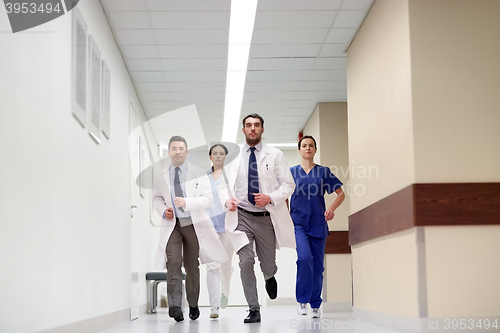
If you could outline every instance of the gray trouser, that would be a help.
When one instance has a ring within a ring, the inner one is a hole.
[[[276,260],[276,242],[274,228],[270,216],[254,216],[248,213],[238,210],[238,225],[236,230],[245,232],[250,242],[237,252],[240,260],[239,265],[241,278],[245,296],[251,311],[260,310],[260,306],[258,301],[258,297],[256,279],[254,268],[255,261],[254,259],[255,255],[253,246],[255,241],[257,255],[260,262],[260,266],[266,280],[275,275],[277,271]]]
[[[167,263],[166,261],[167,273],[167,297],[169,306],[176,306],[181,307],[182,301],[182,273],[181,268],[183,262],[186,273],[186,293],[188,304],[192,307],[198,306],[198,302],[200,289],[199,256],[199,243],[193,225],[191,224],[182,227],[177,219],[175,227],[167,243],[166,249]]]

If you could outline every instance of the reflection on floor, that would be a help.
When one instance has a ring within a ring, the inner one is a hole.
[[[247,309],[243,307],[230,307],[220,310],[220,317],[215,320],[209,318],[210,309],[206,307],[200,308],[201,315],[199,319],[195,321],[189,320],[186,311],[184,315],[185,320],[178,323],[168,316],[168,310],[164,308],[158,308],[158,314],[141,315],[139,319],[105,331],[107,333],[155,333],[159,332],[202,333],[252,333],[262,332],[271,333],[294,332],[301,333],[334,332],[342,333],[347,332],[365,332],[369,333],[398,332],[394,330],[381,329],[365,323],[360,319],[354,318],[352,312],[332,313],[323,313],[320,319],[313,319],[309,316],[299,316],[296,312],[296,307],[288,305],[284,306],[270,306],[261,307],[262,323],[244,324],[243,320],[247,314]]]

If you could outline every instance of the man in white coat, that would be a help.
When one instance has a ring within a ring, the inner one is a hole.
[[[196,320],[199,316],[198,302],[200,289],[199,257],[203,263],[214,262],[223,262],[228,259],[210,219],[205,209],[212,205],[212,194],[209,180],[204,171],[186,162],[188,152],[186,140],[180,136],[174,136],[170,139],[168,153],[171,160],[171,165],[161,171],[161,175],[156,177],[153,192],[153,202],[157,211],[162,217],[160,239],[155,262],[155,269],[162,269],[167,268],[167,296],[169,307],[169,316],[179,322],[184,319],[181,307],[182,301],[182,274],[181,267],[183,263],[186,272],[186,294],[189,307],[189,319]]]
[[[225,168],[227,175],[227,182],[222,182],[218,190],[220,200],[227,212],[225,225],[233,247],[239,256],[240,274],[245,295],[249,308],[249,315],[244,319],[245,323],[261,322],[261,318],[254,270],[255,258],[254,245],[266,283],[266,291],[271,299],[275,299],[277,295],[277,283],[274,276],[277,272],[276,257],[276,249],[282,246],[295,248],[295,237],[293,223],[286,205],[285,200],[294,192],[295,184],[284,156],[281,151],[265,144],[261,140],[261,136],[264,131],[264,119],[257,114],[251,114],[243,119],[243,132],[246,138],[246,142],[241,149],[240,155]]]

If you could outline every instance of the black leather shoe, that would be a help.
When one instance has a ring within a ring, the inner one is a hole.
[[[264,282],[266,282],[266,290],[271,300],[272,299],[276,299],[277,297],[277,282],[274,276]]]
[[[199,318],[200,313],[199,308],[198,306],[194,307],[189,306],[189,317],[191,320],[195,320]]]
[[[173,318],[178,322],[183,321],[184,319],[182,311],[180,307],[174,306],[173,305],[169,307],[169,317]]]
[[[260,310],[253,310],[255,311],[250,310],[248,316],[244,319],[244,323],[254,323],[259,322],[261,321]]]

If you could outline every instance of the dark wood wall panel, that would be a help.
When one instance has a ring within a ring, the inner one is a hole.
[[[351,248],[349,244],[349,231],[330,231],[328,236],[326,242],[325,254],[340,254],[351,253]]]
[[[500,183],[436,183],[434,184],[413,184],[375,203],[356,213],[349,216],[349,244],[352,245],[417,226],[446,226],[469,225],[487,225],[500,224]]]
[[[443,184],[415,184],[415,213],[416,218],[415,225],[420,226],[466,225],[483,225],[500,224],[500,183],[447,183]]]
[[[414,227],[413,189],[413,186],[409,186],[349,216],[349,243],[352,245],[372,239],[400,231]]]

